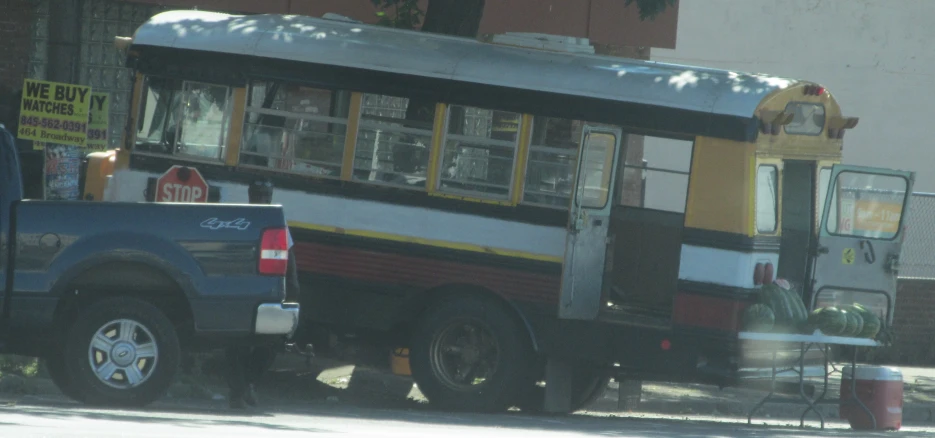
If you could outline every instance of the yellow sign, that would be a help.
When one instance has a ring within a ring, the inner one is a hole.
[[[845,248],[842,253],[842,264],[849,265],[854,264],[855,260],[855,250],[852,248]]]
[[[18,138],[44,142],[83,147],[86,145],[91,99],[91,87],[27,79],[24,82]]]
[[[99,151],[107,151],[109,143],[109,108],[110,106],[109,93],[105,93],[91,92],[90,121],[87,131],[87,147],[92,150]]]
[[[896,234],[899,229],[900,220],[903,204],[882,202],[871,200],[859,200],[855,202],[854,221],[854,228],[858,230],[889,234]]]

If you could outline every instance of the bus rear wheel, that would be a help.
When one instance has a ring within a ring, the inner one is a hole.
[[[566,414],[574,413],[588,406],[603,396],[612,377],[592,370],[583,369],[576,372],[572,384],[572,391],[570,409]],[[519,399],[517,406],[526,413],[539,413],[544,412],[545,390],[544,386],[540,386],[536,383],[526,389]]]
[[[412,340],[410,361],[413,377],[422,393],[433,405],[446,409],[473,411],[499,411],[507,409],[520,391],[528,373],[533,355],[527,332],[503,306],[491,300],[475,297],[460,297],[445,301],[429,310],[416,327]]]

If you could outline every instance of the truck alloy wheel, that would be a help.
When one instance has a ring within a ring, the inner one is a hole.
[[[519,390],[529,369],[533,353],[527,331],[504,306],[490,299],[471,296],[465,296],[447,300],[429,309],[414,332],[411,349],[410,360],[413,377],[420,390],[433,405],[449,409],[476,411],[496,411],[506,409]]]
[[[90,404],[103,405],[143,406],[152,402],[164,395],[177,371],[180,360],[180,345],[174,326],[158,308],[144,301],[130,298],[113,298],[98,302],[82,311],[68,333],[64,354],[64,366],[73,390],[80,392],[82,400]]]
[[[118,319],[106,323],[99,328],[88,348],[88,357],[91,368],[101,382],[118,389],[136,388],[150,378],[158,365],[158,347],[152,333],[144,325],[129,319]]]

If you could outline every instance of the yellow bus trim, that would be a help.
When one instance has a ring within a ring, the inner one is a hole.
[[[512,201],[506,200],[498,200],[473,197],[465,195],[461,195],[438,192],[437,191],[429,193],[430,196],[459,200],[469,202],[473,202],[497,205],[510,206],[514,205]]]
[[[437,103],[434,118],[432,143],[429,155],[429,159],[426,182],[426,188],[429,194],[433,194],[437,192],[438,180],[439,175],[438,172],[440,166],[442,145],[447,119],[447,105],[443,103]]]
[[[293,221],[289,221],[288,225],[293,228],[370,238],[417,244],[455,250],[468,251],[502,256],[558,263],[562,263],[564,258],[520,251],[439,240],[427,239],[363,230],[354,230]]]
[[[516,157],[514,169],[514,175],[512,199],[512,204],[517,205],[522,201],[523,197],[525,178],[527,170],[528,152],[530,146],[533,120],[532,114],[523,114],[521,120],[519,144],[516,153]]]
[[[227,148],[225,162],[227,166],[235,166],[239,163],[245,115],[246,101],[247,91],[245,87],[239,87],[233,89],[233,106],[231,114],[231,121],[228,134]]]
[[[348,181],[352,180],[353,176],[353,169],[357,140],[362,104],[362,93],[357,92],[353,92],[351,96],[347,127],[346,132],[341,174],[341,180]]]

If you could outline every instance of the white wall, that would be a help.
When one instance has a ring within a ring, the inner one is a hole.
[[[935,172],[928,169],[935,160],[935,133],[928,128],[935,126],[935,86],[935,0],[681,0],[676,50],[652,49],[653,60],[753,72],[761,72],[818,82],[827,87],[839,101],[845,116],[860,116],[860,124],[845,135],[844,163],[904,169],[918,172],[915,191],[935,192]]]

